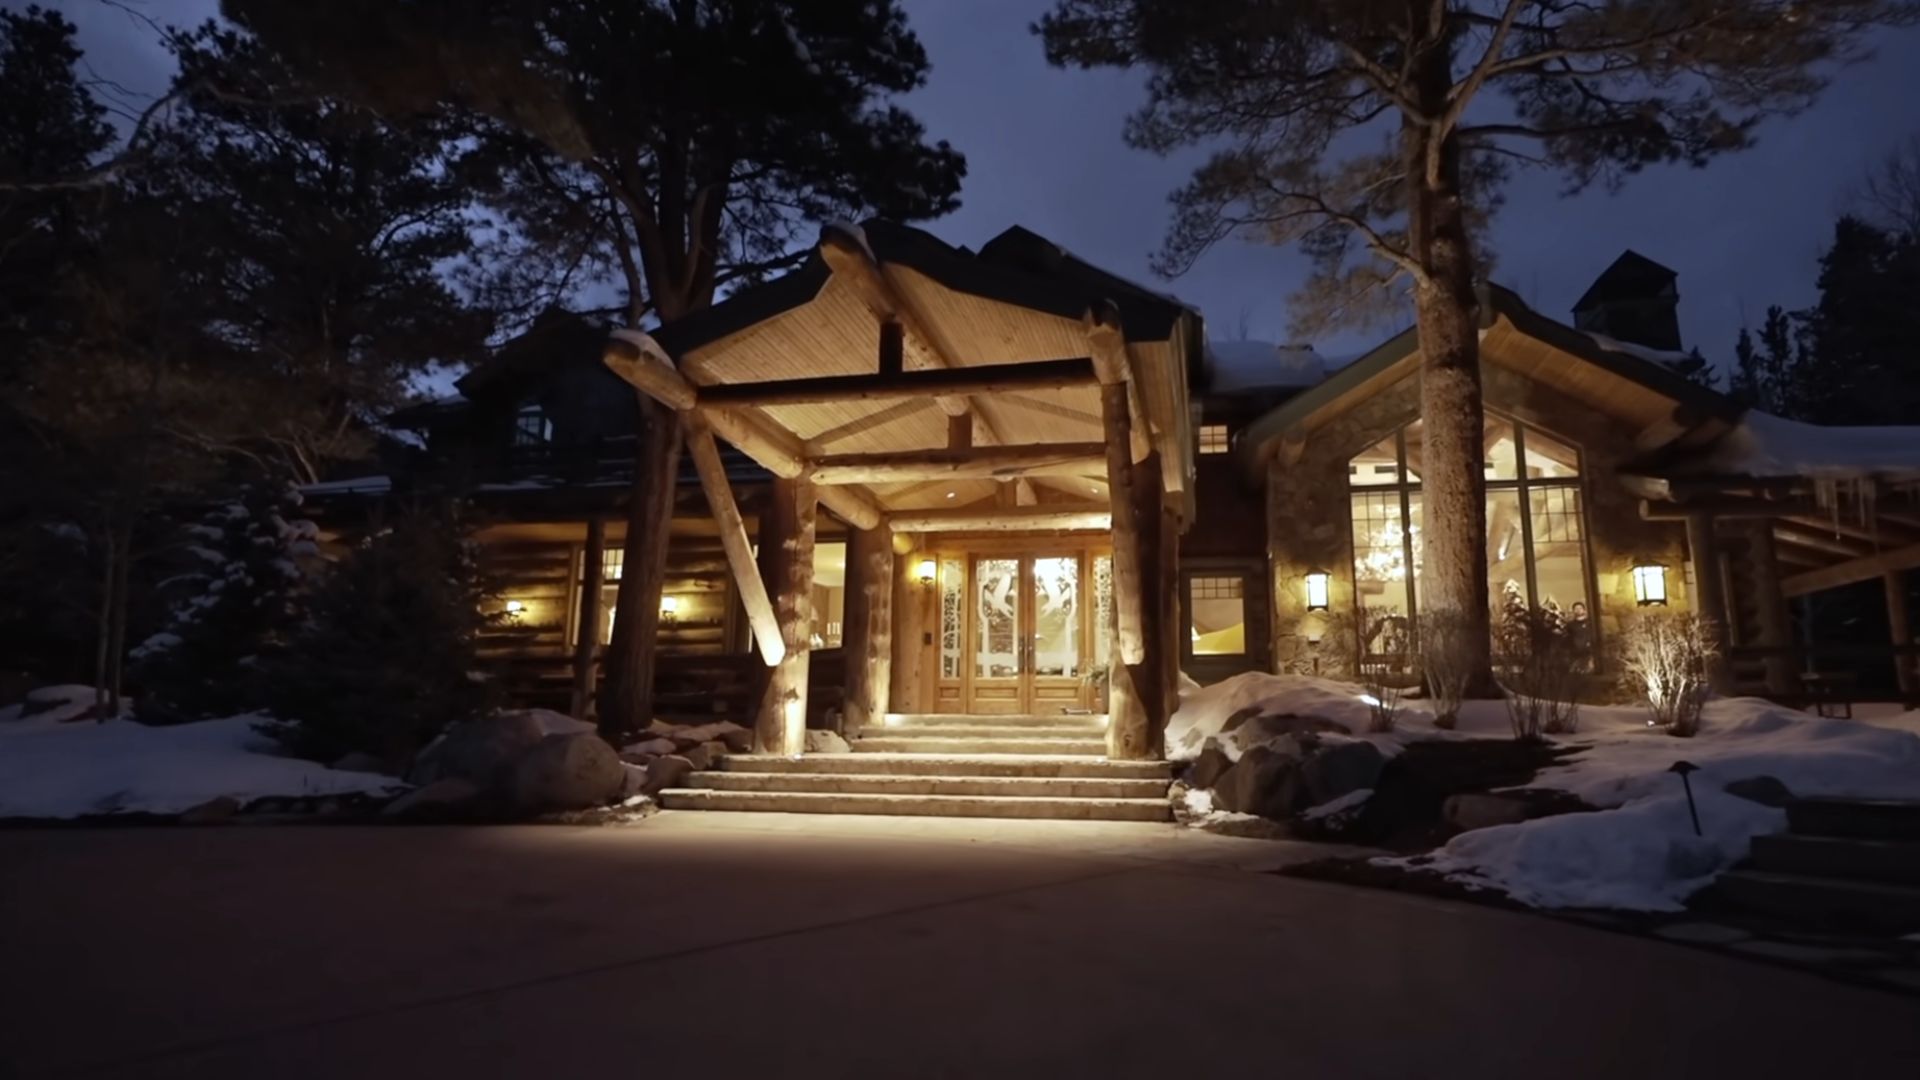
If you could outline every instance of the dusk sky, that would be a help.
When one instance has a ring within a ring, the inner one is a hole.
[[[1801,306],[1813,300],[1816,263],[1849,192],[1873,163],[1920,126],[1920,29],[1879,34],[1873,61],[1841,70],[1812,111],[1765,124],[1754,150],[1720,159],[1707,169],[1657,168],[1632,179],[1617,196],[1598,189],[1563,199],[1558,176],[1537,172],[1518,175],[1491,238],[1498,265],[1493,276],[1548,314],[1565,319],[1572,301],[1621,250],[1631,247],[1679,272],[1683,335],[1717,363],[1727,361],[1740,325],[1757,323],[1769,303]],[[1199,154],[1166,160],[1127,148],[1120,137],[1124,118],[1145,99],[1138,74],[1051,70],[1028,26],[1050,6],[1047,0],[903,0],[934,64],[929,85],[906,101],[935,137],[949,140],[969,158],[961,210],[928,226],[947,241],[976,247],[1007,226],[1021,223],[1111,270],[1173,292],[1203,309],[1215,337],[1236,337],[1243,318],[1252,337],[1288,341],[1285,297],[1304,277],[1305,261],[1292,250],[1229,241],[1173,283],[1153,280],[1146,265],[1168,222],[1167,194],[1182,183]],[[55,0],[78,25],[95,71],[132,89],[150,92],[164,85],[171,65],[146,24],[95,0]],[[218,0],[130,0],[161,22],[192,23],[214,14]],[[1354,353],[1386,336],[1379,332],[1314,342],[1328,354]]]

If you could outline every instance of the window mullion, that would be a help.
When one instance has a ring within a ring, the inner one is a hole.
[[[1516,421],[1513,426],[1515,440],[1516,472],[1520,510],[1523,546],[1523,556],[1530,609],[1538,609],[1541,605],[1538,588],[1531,509],[1530,486],[1527,471],[1524,426]]]

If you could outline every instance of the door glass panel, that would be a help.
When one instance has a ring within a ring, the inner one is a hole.
[[[1020,632],[1017,601],[1020,562],[1016,559],[979,559],[975,565],[974,603],[977,637],[976,678],[1008,678],[1018,675]]]
[[[1080,674],[1081,656],[1079,585],[1080,561],[1076,556],[1042,557],[1033,559],[1035,628],[1034,633],[1035,675],[1047,677],[1076,677]]]
[[[959,679],[962,673],[963,635],[963,611],[966,573],[963,561],[956,558],[942,559],[939,574],[940,600],[940,678],[945,679]]]
[[[1114,621],[1112,581],[1112,556],[1100,555],[1093,558],[1094,633],[1094,662],[1096,669],[1104,669],[1109,662]]]

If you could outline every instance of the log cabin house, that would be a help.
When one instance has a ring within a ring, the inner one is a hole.
[[[310,492],[332,517],[408,486],[447,485],[470,493],[488,520],[480,535],[509,617],[487,642],[488,657],[521,701],[583,710],[621,575],[622,508],[634,474],[635,390],[679,414],[686,436],[662,587],[655,713],[682,722],[724,717],[752,724],[767,755],[799,755],[807,724],[883,741],[892,717],[944,718],[1010,739],[989,749],[1033,748],[1010,725],[1068,716],[1105,729],[1091,749],[1114,760],[1155,759],[1182,673],[1206,683],[1242,671],[1344,670],[1359,660],[1416,680],[1422,531],[1417,340],[1410,329],[1329,373],[1311,350],[1208,343],[1197,310],[1111,274],[1017,226],[970,252],[905,226],[831,226],[802,267],[647,335],[555,315],[461,380],[458,399],[414,408],[394,421],[425,434],[428,465],[407,478],[320,484]],[[1491,284],[1481,292],[1490,606],[1555,608],[1604,678],[1608,643],[1633,611],[1654,604],[1712,615],[1724,650],[1715,682],[1790,698],[1805,693],[1809,656],[1793,632],[1793,599],[1859,581],[1882,580],[1900,690],[1915,693],[1904,574],[1920,563],[1920,444],[1911,429],[1823,429],[1759,414],[1676,373],[1678,293],[1672,272],[1630,252],[1598,279],[1564,325]]]

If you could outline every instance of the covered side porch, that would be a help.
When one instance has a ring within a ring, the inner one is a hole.
[[[651,334],[618,330],[607,345],[605,364],[677,420],[707,503],[761,674],[752,724],[757,753],[793,757],[805,751],[810,651],[815,640],[813,549],[823,511],[846,526],[843,733],[870,736],[903,714],[1022,717],[1106,714],[1105,755],[1113,760],[1156,761],[1179,682],[1178,549],[1193,510],[1193,435],[1187,380],[1200,352],[1199,316],[1177,302],[1101,272],[1032,234],[1012,229],[976,253],[950,247],[919,230],[880,222],[830,226],[801,268]],[[719,459],[722,440],[772,474],[771,491],[751,525]]]

